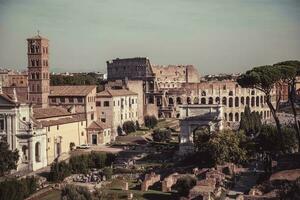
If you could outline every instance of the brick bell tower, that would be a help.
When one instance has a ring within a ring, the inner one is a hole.
[[[49,84],[50,86],[49,75],[49,43],[48,45],[49,40],[40,36],[38,32],[38,35],[27,39],[28,49],[28,54],[27,52],[28,60],[28,77],[29,97],[29,101],[37,107],[48,107]]]

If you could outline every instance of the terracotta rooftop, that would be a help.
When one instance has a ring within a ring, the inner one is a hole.
[[[84,114],[77,114],[69,117],[65,117],[55,120],[40,120],[39,123],[41,123],[43,127],[58,125],[72,123],[76,122],[85,121],[86,119]]]
[[[96,88],[96,85],[72,85],[67,86],[50,86],[50,92],[49,96],[87,96],[92,90]]]
[[[54,117],[58,117],[75,115],[69,112],[65,109],[61,107],[50,107],[48,108],[34,108],[33,111],[34,115],[33,113],[34,118],[38,119],[42,119]]]
[[[97,92],[97,96],[102,97],[109,97],[118,96],[122,96],[137,95],[137,93],[135,93],[129,90],[125,89],[114,89],[108,88],[103,91],[98,93]]]
[[[90,129],[103,130],[111,127],[105,123],[104,123],[100,121],[93,121],[89,126],[87,129]]]
[[[18,103],[28,103],[28,89],[27,87],[2,87],[3,92],[8,98],[12,99],[13,95],[13,89],[15,88],[16,92],[17,98]]]

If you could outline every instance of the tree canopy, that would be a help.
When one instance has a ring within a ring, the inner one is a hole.
[[[6,172],[10,172],[9,171],[17,168],[17,164],[19,157],[18,150],[10,151],[8,143],[4,140],[6,139],[1,139],[0,142],[0,176],[3,176]]]

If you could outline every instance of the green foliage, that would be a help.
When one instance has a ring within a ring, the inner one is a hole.
[[[300,199],[300,178],[298,178],[294,181],[287,184],[285,190],[282,191],[281,195],[281,199],[289,200],[293,200]]]
[[[123,129],[126,133],[127,134],[132,133],[130,132],[135,132],[136,130],[135,123],[132,121],[127,121],[123,123]]]
[[[109,180],[112,178],[113,173],[113,169],[110,167],[106,167],[103,169],[103,173],[108,181]]]
[[[262,124],[261,119],[261,117],[259,113],[257,112],[251,112],[249,105],[245,106],[244,112],[241,117],[240,125],[239,129],[245,131],[245,134],[248,136],[255,135],[260,132]]]
[[[13,151],[9,150],[9,146],[7,142],[6,143],[5,138],[2,138],[0,141],[0,176],[2,176],[6,173],[13,169],[16,169],[17,167],[17,163],[19,159],[18,149]]]
[[[99,85],[103,84],[103,80],[99,79],[98,80],[97,74],[93,73],[90,73],[86,74],[74,74],[73,76],[55,75],[51,75],[50,78],[50,85],[56,86],[57,85]]]
[[[187,197],[189,193],[190,189],[191,189],[195,186],[197,182],[196,178],[192,177],[193,176],[186,175],[186,176],[179,178],[176,183],[175,186],[173,186],[177,191],[179,195],[180,196]]]
[[[156,142],[168,142],[172,139],[171,136],[171,130],[169,129],[155,129],[152,134],[153,140]]]
[[[26,198],[32,194],[37,190],[37,182],[35,178],[33,177],[26,177],[26,178],[19,180],[15,179],[11,179],[0,182],[0,200],[22,200]]]
[[[140,128],[141,128],[138,120],[137,119],[135,123],[136,129],[136,130],[140,130]]]
[[[153,115],[152,116],[146,115],[144,118],[144,122],[146,127],[149,128],[154,128],[157,124],[158,122],[157,118]]]
[[[247,88],[256,88],[266,93],[270,93],[270,92],[274,86],[281,78],[281,72],[278,67],[272,66],[259,66],[247,71],[246,73],[241,75],[237,80],[238,84],[242,87]]]
[[[61,199],[66,200],[93,200],[92,195],[88,190],[86,187],[77,186],[73,185],[67,185],[67,186],[63,188],[61,195]]]
[[[89,155],[91,162],[91,163],[90,167],[93,168],[102,168],[106,166],[107,154],[103,152],[93,152]]]
[[[120,125],[119,127],[118,125],[117,130],[118,135],[122,135],[123,131]]]
[[[196,154],[205,156],[199,159],[203,159],[205,165],[213,166],[217,164],[222,164],[226,162],[240,163],[244,163],[246,160],[246,151],[241,145],[241,138],[238,134],[231,131],[222,131],[215,134],[209,135],[204,132],[203,135],[197,138],[202,141],[196,141],[197,146],[197,150]]]
[[[61,162],[54,161],[56,162],[52,163],[49,175],[49,180],[53,182],[59,182],[65,180],[63,179],[71,175],[71,170],[70,165],[63,161]]]
[[[87,173],[90,165],[91,165],[91,156],[89,155],[80,155],[78,156],[74,156],[70,158],[69,165],[72,171],[72,173]]]
[[[277,131],[275,127],[271,125],[263,125],[261,131],[260,135],[256,138],[257,146],[258,144],[257,149],[262,150],[260,151],[265,151],[273,153],[286,153],[293,152],[296,148],[297,150],[297,138],[295,130],[291,128],[284,127],[282,130],[283,138],[283,142],[282,140],[277,133]]]

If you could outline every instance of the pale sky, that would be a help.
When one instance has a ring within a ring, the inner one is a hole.
[[[21,70],[26,69],[27,65],[26,48],[26,38],[36,35],[38,29],[41,35],[50,39],[50,71],[99,71],[106,72],[106,61],[116,58],[137,57],[149,57],[152,64],[194,64],[202,74],[241,72],[254,66],[270,64],[280,61],[292,59],[300,60],[300,0],[0,0],[0,67],[10,67]]]

